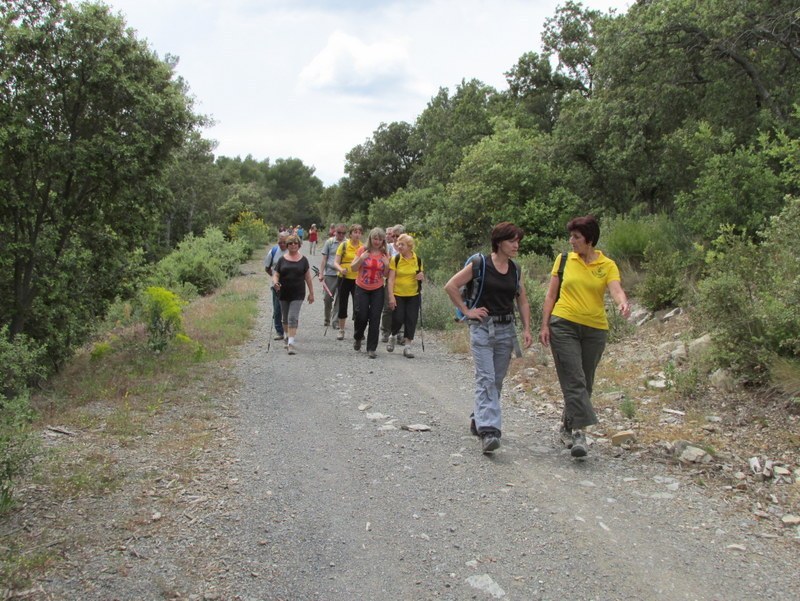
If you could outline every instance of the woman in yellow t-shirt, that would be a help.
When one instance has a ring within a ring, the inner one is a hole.
[[[390,270],[388,280],[388,303],[392,313],[391,334],[388,341],[387,352],[393,352],[399,331],[403,328],[405,339],[403,354],[406,358],[414,358],[412,345],[420,312],[421,300],[421,284],[424,279],[422,262],[414,251],[414,241],[412,237],[406,234],[401,234],[394,243],[395,249],[399,252],[390,260]]]
[[[363,229],[360,224],[352,224],[349,229],[349,238],[339,245],[334,263],[341,279],[337,290],[339,310],[338,314],[339,322],[339,331],[337,335],[337,340],[344,340],[345,325],[348,309],[348,299],[354,295],[355,283],[358,274],[350,268],[358,250],[363,246],[361,239]]]
[[[561,255],[555,261],[543,307],[542,323],[539,338],[543,346],[551,346],[558,377],[564,399],[564,408],[560,433],[561,441],[570,449],[572,457],[584,457],[588,452],[584,429],[598,422],[591,400],[595,371],[604,350],[608,329],[604,299],[607,288],[621,313],[626,319],[630,314],[630,307],[625,293],[621,285],[619,271],[615,262],[594,247],[599,240],[600,230],[595,216],[573,218],[567,225],[572,252],[567,255],[562,281],[558,277]]]

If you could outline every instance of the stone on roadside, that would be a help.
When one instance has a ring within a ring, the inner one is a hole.
[[[710,334],[706,334],[689,343],[688,349],[689,356],[694,357],[704,354],[710,349],[713,343]]]
[[[800,516],[789,514],[785,514],[781,519],[782,523],[786,526],[796,526],[800,525]]]
[[[728,370],[721,368],[719,368],[712,373],[709,377],[709,382],[711,386],[719,390],[731,392],[736,388],[736,382],[734,378]]]
[[[616,433],[612,435],[611,440],[612,446],[619,446],[635,442],[636,438],[635,433],[631,430],[625,430]]]
[[[677,441],[674,446],[676,458],[683,463],[709,463],[712,459],[710,455],[704,450],[686,441]]]

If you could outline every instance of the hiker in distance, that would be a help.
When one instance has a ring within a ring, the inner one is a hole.
[[[300,253],[301,241],[297,235],[290,235],[286,241],[288,250],[286,254],[279,258],[273,270],[273,289],[278,291],[283,322],[283,328],[286,333],[285,346],[289,355],[295,355],[295,338],[299,322],[299,316],[304,297],[305,286],[309,290],[307,299],[310,304],[314,302],[314,294],[308,259]]]
[[[369,233],[366,244],[357,250],[356,257],[353,261],[351,267],[357,274],[354,302],[355,307],[354,342],[354,350],[359,352],[367,329],[367,357],[374,359],[377,355],[376,351],[380,335],[380,323],[384,302],[385,290],[384,281],[388,274],[390,257],[388,253],[384,229],[375,227]]]
[[[351,269],[352,262],[356,255],[356,251],[363,246],[361,239],[363,229],[360,224],[352,224],[349,228],[349,238],[340,244],[337,250],[334,262],[340,278],[337,296],[339,329],[336,340],[344,340],[345,326],[348,309],[348,300],[354,293],[357,273]],[[355,298],[353,298],[355,307]]]
[[[290,234],[281,227],[281,231],[279,232],[277,244],[272,247],[267,253],[264,260],[265,271],[271,278],[274,275],[273,270],[278,261],[288,250],[286,242]],[[273,314],[273,323],[275,331],[275,340],[280,340],[284,339],[285,334],[281,312],[281,308],[278,291],[275,289],[271,279],[272,292]]]
[[[392,312],[391,332],[387,342],[387,352],[393,352],[401,327],[404,331],[405,341],[403,356],[407,358],[414,358],[412,345],[421,309],[421,289],[424,278],[422,261],[414,251],[415,242],[413,238],[406,234],[400,234],[394,244],[397,253],[390,260],[390,269],[387,284],[388,305]]]
[[[563,254],[556,258],[543,306],[541,327],[539,339],[543,345],[551,347],[558,378],[564,399],[560,439],[570,449],[572,457],[584,457],[589,452],[584,429],[598,422],[591,400],[595,371],[604,350],[609,328],[605,310],[604,297],[607,288],[624,318],[630,316],[630,305],[621,284],[619,271],[616,263],[595,248],[600,236],[599,224],[593,215],[572,219],[567,225],[572,252]]]
[[[492,254],[486,256],[476,255],[448,281],[444,288],[454,305],[466,318],[470,331],[470,345],[475,365],[474,410],[469,430],[480,437],[484,454],[499,449],[502,427],[500,399],[503,381],[509,366],[512,352],[517,344],[514,315],[514,304],[517,299],[522,323],[525,349],[532,344],[530,325],[530,311],[519,265],[512,260],[518,255],[520,241],[524,235],[523,229],[509,222],[501,222],[494,227],[491,233]],[[481,291],[477,299],[469,305],[462,296],[460,289],[479,277],[483,280],[478,287]]]
[[[319,281],[328,287],[324,295],[324,327],[329,327],[331,323],[331,316],[334,311],[334,317],[338,317],[338,285],[340,280],[335,262],[336,254],[339,247],[343,241],[347,232],[346,225],[340,223],[334,227],[334,234],[326,241],[321,250],[322,261],[320,266]]]

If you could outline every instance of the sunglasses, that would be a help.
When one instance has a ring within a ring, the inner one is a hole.
[[[297,242],[296,242],[292,241],[294,242],[289,242],[286,244],[294,245],[298,245],[301,243]]]

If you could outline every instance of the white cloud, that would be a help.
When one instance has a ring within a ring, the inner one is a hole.
[[[365,43],[356,37],[336,30],[330,36],[324,49],[318,54],[304,67],[299,76],[299,84],[302,91],[314,90],[373,100],[375,96],[386,96],[395,91],[404,89],[411,79],[409,55],[402,41],[396,40]]]

